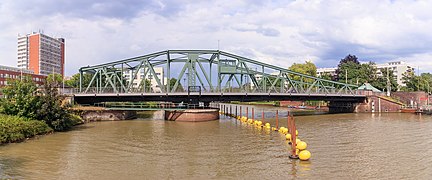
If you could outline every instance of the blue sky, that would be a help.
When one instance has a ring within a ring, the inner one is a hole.
[[[79,67],[122,59],[169,49],[217,49],[219,40],[221,50],[244,56],[283,67],[288,67],[293,63],[300,63],[310,59],[319,67],[335,67],[340,59],[349,54],[354,54],[362,61],[373,61],[379,63],[396,60],[404,60],[424,72],[432,72],[432,13],[432,1],[396,0],[363,0],[341,1],[331,0],[321,1],[305,0],[293,1],[283,0],[277,1],[265,0],[243,1],[227,0],[209,1],[177,0],[71,0],[67,1],[57,0],[1,0],[0,5],[0,64],[5,65],[16,66],[17,42],[17,35],[42,30],[45,34],[66,39],[66,75],[73,75]]]

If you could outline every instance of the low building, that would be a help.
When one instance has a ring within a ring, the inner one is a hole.
[[[146,79],[150,81],[150,85],[152,93],[153,92],[162,92],[161,88],[157,82],[157,81],[153,74],[149,72],[148,71],[146,75],[144,75],[144,68],[142,68],[135,76],[135,78],[133,78],[134,75],[131,70],[124,71],[124,77],[128,83],[133,79],[132,84],[133,82],[132,87],[135,88],[142,88],[142,86],[140,86],[141,81],[144,79]],[[168,78],[164,77],[164,71],[163,67],[153,67],[156,75],[159,80],[161,81],[162,85],[166,85],[167,81],[167,79]]]
[[[338,68],[317,68],[317,77],[321,77],[326,74],[330,75],[332,77],[336,75],[336,69]]]
[[[5,86],[6,86],[8,85],[8,81],[12,79],[21,79],[21,78],[26,76],[30,76],[35,83],[39,85],[43,85],[45,81],[46,77],[46,76],[34,74],[33,71],[19,68],[4,66],[0,65],[0,89]],[[0,90],[0,95],[2,95],[2,91]]]

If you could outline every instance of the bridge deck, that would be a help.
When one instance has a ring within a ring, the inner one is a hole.
[[[196,99],[202,102],[227,101],[241,101],[245,102],[258,101],[274,101],[287,100],[298,101],[313,100],[334,101],[357,102],[362,102],[366,97],[365,95],[337,94],[313,94],[291,93],[199,93],[193,92],[190,93],[184,92],[178,93],[143,93],[101,94],[75,94],[74,97],[75,102],[82,104],[89,104],[103,102],[140,102],[153,101],[176,102],[187,102],[191,99]]]

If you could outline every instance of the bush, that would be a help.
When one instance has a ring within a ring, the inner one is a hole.
[[[75,124],[70,117],[67,108],[62,105],[63,97],[59,95],[57,87],[59,87],[60,82],[54,81],[47,81],[42,88],[38,88],[34,82],[28,76],[22,80],[8,80],[8,84],[10,84],[3,89],[4,98],[0,99],[0,113],[10,115],[14,115],[25,118],[41,120],[56,131],[64,131],[69,129]]]
[[[0,114],[0,144],[14,142],[18,142],[23,140],[27,138],[33,137],[37,135],[50,133],[54,130],[47,125],[47,124],[42,121],[28,119],[16,116],[12,116]]]
[[[74,125],[83,124],[84,122],[84,121],[81,117],[81,116],[74,114],[70,113],[68,119],[69,117],[69,119],[72,123]]]

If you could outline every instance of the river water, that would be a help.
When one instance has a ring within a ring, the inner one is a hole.
[[[308,142],[308,149],[313,155],[309,161],[290,160],[288,156],[290,148],[285,141],[284,137],[278,133],[265,131],[224,116],[218,121],[197,123],[175,122],[147,118],[129,121],[103,122],[91,123],[78,127],[72,131],[44,136],[22,143],[0,146],[0,178],[25,179],[210,179],[329,179],[333,178],[342,179],[432,179],[432,116],[423,116],[397,113],[379,114],[330,114],[295,117],[300,139]],[[255,112],[258,117],[263,109],[267,112],[265,122],[270,122],[274,125],[274,110],[279,109],[281,115],[286,115],[286,109],[270,107],[255,106]],[[280,117],[281,126],[286,124],[286,118]]]

